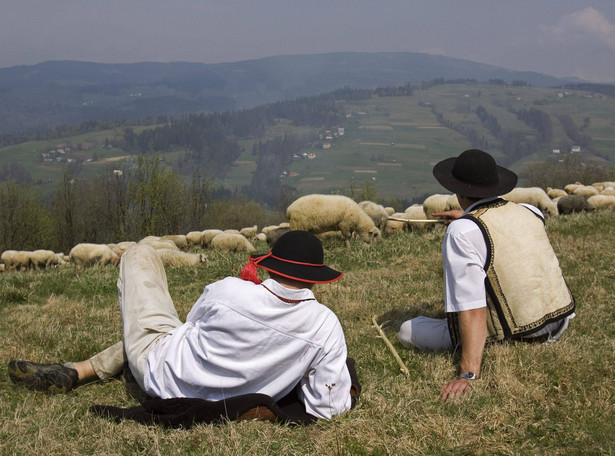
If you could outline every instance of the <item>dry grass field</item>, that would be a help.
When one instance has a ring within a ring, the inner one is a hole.
[[[463,454],[534,455],[615,454],[615,340],[614,271],[615,213],[600,213],[548,219],[547,229],[577,304],[577,314],[564,338],[554,345],[502,344],[486,348],[482,376],[469,396],[445,404],[438,401],[440,387],[457,374],[458,355],[404,350],[397,341],[396,332],[402,320],[419,314],[442,315],[442,270],[440,262],[441,231],[393,236],[370,246],[357,241],[348,249],[332,239],[325,242],[327,262],[346,273],[339,282],[314,288],[318,298],[337,313],[345,330],[350,356],[354,357],[363,387],[362,398],[355,409],[331,421],[298,428],[253,421],[213,425],[199,425],[189,430],[172,430],[129,422],[115,423],[89,414],[91,404],[135,405],[119,379],[82,386],[67,394],[52,396],[12,385],[4,366],[0,371],[0,455],[80,454],[130,455],[183,454],[226,455],[454,455]],[[49,271],[0,273],[0,360],[4,363],[15,357],[45,362],[83,359],[119,339],[121,332],[115,285],[117,270],[113,267],[82,270],[69,266]],[[170,292],[183,318],[208,282],[239,272],[246,255],[206,252],[208,261],[199,267],[168,269]],[[372,315],[376,315],[411,373],[405,377],[371,323]],[[264,243],[256,246],[261,251],[268,250]]]

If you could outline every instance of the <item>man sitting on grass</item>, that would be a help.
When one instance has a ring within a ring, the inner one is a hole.
[[[117,285],[123,324],[123,341],[85,361],[64,364],[39,364],[18,360],[10,360],[8,368],[11,380],[33,389],[51,392],[66,392],[81,383],[118,374],[124,367],[124,355],[137,383],[149,396],[160,398],[197,398],[215,401],[252,393],[262,393],[278,401],[296,388],[307,413],[319,418],[328,419],[351,408],[351,379],[347,365],[347,350],[343,330],[335,314],[317,301],[311,290],[314,284],[337,281],[343,274],[324,264],[322,244],[313,234],[303,231],[291,231],[281,237],[268,254],[252,255],[240,278],[228,277],[207,286],[183,323],[179,319],[168,290],[165,270],[155,251],[150,246],[138,245],[128,250],[122,257]],[[256,272],[257,267],[268,271],[270,278],[260,284]]]
[[[511,203],[498,197],[512,190],[517,182],[516,174],[505,168],[498,166],[490,155],[477,149],[470,149],[455,157],[444,160],[434,165],[433,174],[442,186],[456,194],[463,211],[449,211],[433,215],[453,220],[448,227],[442,247],[447,319],[435,319],[421,316],[402,323],[398,336],[402,345],[434,350],[451,350],[461,346],[460,377],[442,387],[441,399],[445,400],[469,392],[471,381],[479,377],[485,343],[507,340],[516,340],[538,342],[554,342],[561,336],[568,326],[569,319],[574,317],[575,303],[563,277],[556,257],[545,231],[544,215],[534,206]]]

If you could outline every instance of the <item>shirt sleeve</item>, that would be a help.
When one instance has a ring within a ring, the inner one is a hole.
[[[329,419],[334,415],[343,413],[351,408],[351,398],[350,394],[351,380],[346,363],[347,353],[346,344],[341,326],[338,321],[336,326],[323,350],[322,355],[317,358],[305,377],[300,382],[300,396],[304,403],[307,412],[319,418]]]
[[[487,247],[482,233],[477,225],[472,220],[460,219],[450,224],[445,236],[442,249],[445,292],[445,312],[456,312],[486,307],[485,274],[484,267],[487,255]]]

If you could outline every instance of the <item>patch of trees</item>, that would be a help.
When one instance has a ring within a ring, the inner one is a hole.
[[[501,133],[501,127],[496,117],[488,113],[486,109],[483,106],[479,105],[476,110],[476,114],[477,116],[488,131],[496,138],[500,137]]]
[[[572,89],[577,90],[582,90],[590,92],[599,93],[609,96],[615,96],[615,85],[611,84],[602,84],[582,83],[578,83],[580,84],[568,85],[564,86],[564,88]]]
[[[457,124],[450,120],[445,118],[443,113],[436,110],[433,106],[432,111],[438,122],[443,126],[457,132],[467,139],[471,148],[477,148],[487,150],[489,149],[489,141],[475,129],[459,124]]]
[[[563,188],[568,184],[576,182],[580,182],[587,185],[596,182],[610,181],[615,179],[615,173],[612,168],[608,169],[602,166],[583,162],[582,158],[577,154],[564,154],[554,160],[528,164],[520,173],[520,177],[523,178],[526,186],[537,186],[543,188],[551,187],[556,188]]]
[[[591,137],[582,133],[570,115],[564,114],[560,114],[562,115],[557,115],[557,117],[561,123],[568,137],[576,144],[586,149],[591,149]]]
[[[412,84],[408,83],[400,86],[394,87],[382,87],[374,89],[374,95],[381,97],[387,97],[408,96],[412,96],[414,91]]]
[[[7,181],[0,185],[0,252],[8,249],[21,250],[49,249],[59,252],[67,252],[76,244],[82,242],[107,243],[141,239],[147,235],[184,234],[190,231],[211,228],[241,228],[247,226],[279,223],[285,216],[279,212],[269,212],[243,197],[235,197],[225,192],[217,193],[210,179],[196,171],[189,182],[167,166],[158,157],[139,157],[136,167],[115,174],[110,168],[104,175],[92,180],[76,179],[66,167],[63,177],[54,193],[45,198],[30,185]],[[214,195],[226,199],[214,201]],[[240,210],[236,207],[249,207],[249,210]]]
[[[535,129],[537,133],[537,142],[543,145],[550,145],[553,141],[553,126],[551,117],[547,112],[534,108],[527,110],[520,110],[515,112],[518,119],[522,121],[531,128]]]

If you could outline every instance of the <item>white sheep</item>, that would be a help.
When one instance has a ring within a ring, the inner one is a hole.
[[[26,270],[31,267],[31,263],[30,252],[25,251],[7,250],[0,255],[0,261],[5,264],[7,271],[12,270]]]
[[[375,225],[372,219],[361,209],[357,203],[350,198],[342,195],[333,195],[311,194],[299,198],[287,207],[286,214],[290,221],[290,229],[295,230],[304,230],[317,234],[329,231],[340,231],[346,245],[350,245],[349,241],[353,233],[357,233],[364,242],[371,242],[380,236],[380,231]]]
[[[116,244],[108,244],[108,245],[117,255],[121,257],[129,248],[135,245],[137,245],[137,242],[133,241],[123,241]]]
[[[567,184],[564,188],[565,191],[569,194],[573,194],[574,190],[583,185],[579,182],[575,182],[574,184]]]
[[[161,260],[164,266],[167,267],[196,266],[206,261],[205,255],[201,253],[190,253],[172,249],[156,249],[155,251]]]
[[[239,251],[253,252],[256,250],[249,241],[243,236],[237,233],[228,233],[224,232],[217,235],[211,240],[210,247],[215,250],[228,251],[234,251],[241,252]]]
[[[436,213],[452,210],[457,210],[461,209],[456,194],[435,194],[426,198],[422,204],[426,219],[434,219],[433,214]]]
[[[159,240],[148,238],[144,238],[137,243],[140,244],[144,244],[152,246],[155,249],[168,249],[179,250],[179,247],[171,240],[167,240],[157,239]]]
[[[588,204],[595,210],[606,211],[615,211],[615,196],[611,195],[594,195],[587,199]]]
[[[57,254],[50,250],[41,250],[43,249],[30,252],[30,267],[37,270],[40,269],[44,269],[55,266],[58,266],[66,263],[64,260],[64,254]]]
[[[250,241],[252,241],[255,239],[258,232],[258,227],[259,226],[255,225],[251,227],[245,227],[240,230],[239,231],[240,234]]]
[[[503,199],[517,203],[526,203],[534,206],[541,210],[545,215],[554,216],[558,215],[558,210],[556,205],[542,188],[536,187],[515,187],[513,190],[506,194],[502,195]]]
[[[256,241],[263,241],[263,242],[267,240],[267,235],[261,232],[259,234],[258,232],[254,239]]]
[[[360,201],[359,205],[367,214],[373,221],[376,227],[381,231],[383,231],[386,225],[388,218],[388,214],[383,206],[374,202],[370,201]]]
[[[188,247],[190,248],[197,247],[203,248],[203,231],[192,231],[186,234],[186,239],[188,243]]]
[[[188,242],[185,235],[178,234],[176,235],[165,235],[160,238],[160,240],[169,240],[173,242],[180,250],[188,250],[189,247]]]
[[[389,206],[387,206],[386,208],[385,206],[385,211],[386,211],[388,216],[391,216],[396,212],[394,208]]]
[[[600,194],[599,190],[597,188],[590,185],[582,185],[578,187],[571,193],[574,195],[579,195],[588,198],[592,196]]]
[[[69,255],[71,262],[80,267],[99,265],[106,265],[110,264],[117,265],[120,259],[120,256],[116,254],[106,245],[102,244],[80,243],[73,247],[70,252]]]
[[[211,246],[211,242],[213,238],[222,233],[223,233],[223,231],[219,229],[207,229],[202,232],[202,244],[204,248],[208,248]]]
[[[408,231],[408,223],[404,221],[394,220],[387,220],[383,234],[389,236],[396,234],[401,233]],[[390,216],[395,219],[407,219],[407,215],[404,211],[403,213],[394,213]]]
[[[566,196],[568,194],[565,190],[556,188],[547,187],[546,193],[552,200],[558,197]]]

